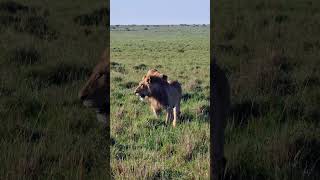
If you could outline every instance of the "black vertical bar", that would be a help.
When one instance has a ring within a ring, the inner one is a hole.
[[[108,85],[109,85],[109,88],[107,88],[107,105],[107,127],[106,125],[107,141],[108,141],[106,149],[107,149],[107,169],[107,175],[106,179],[111,179],[112,176],[110,175],[112,174],[111,169],[111,153],[110,149],[111,145],[111,140],[110,136],[111,132],[110,127],[110,86],[110,60],[111,56],[110,43],[110,10],[111,12],[110,5],[110,0],[107,0],[108,18],[107,17],[106,30],[107,36],[106,41],[107,55],[108,56],[107,58],[109,66],[107,66],[107,76],[106,80]]]

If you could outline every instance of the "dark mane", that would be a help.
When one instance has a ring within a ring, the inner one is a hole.
[[[158,84],[162,87],[157,89],[151,92],[151,97],[158,101],[163,107],[168,106],[168,96],[165,90],[166,86],[170,85],[169,84],[168,82],[161,78],[157,76],[150,76],[151,80],[151,84]]]
[[[165,85],[169,84],[168,83],[167,80],[164,79],[158,76],[152,76],[154,75],[150,76],[152,84],[153,83],[159,83]]]

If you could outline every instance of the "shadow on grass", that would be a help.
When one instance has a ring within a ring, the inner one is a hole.
[[[181,112],[178,122],[185,123],[187,123],[193,121],[195,118],[195,114],[191,112],[187,111],[185,112]]]

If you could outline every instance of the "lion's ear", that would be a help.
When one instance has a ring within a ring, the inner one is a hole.
[[[160,74],[160,78],[161,78],[166,81],[167,81],[167,77],[168,79],[167,75],[163,74]]]

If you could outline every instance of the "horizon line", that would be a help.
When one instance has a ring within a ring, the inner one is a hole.
[[[119,25],[147,25],[151,26],[158,25],[210,25],[210,23],[189,23],[191,24],[187,23],[181,23],[177,24],[110,24],[110,26]]]

